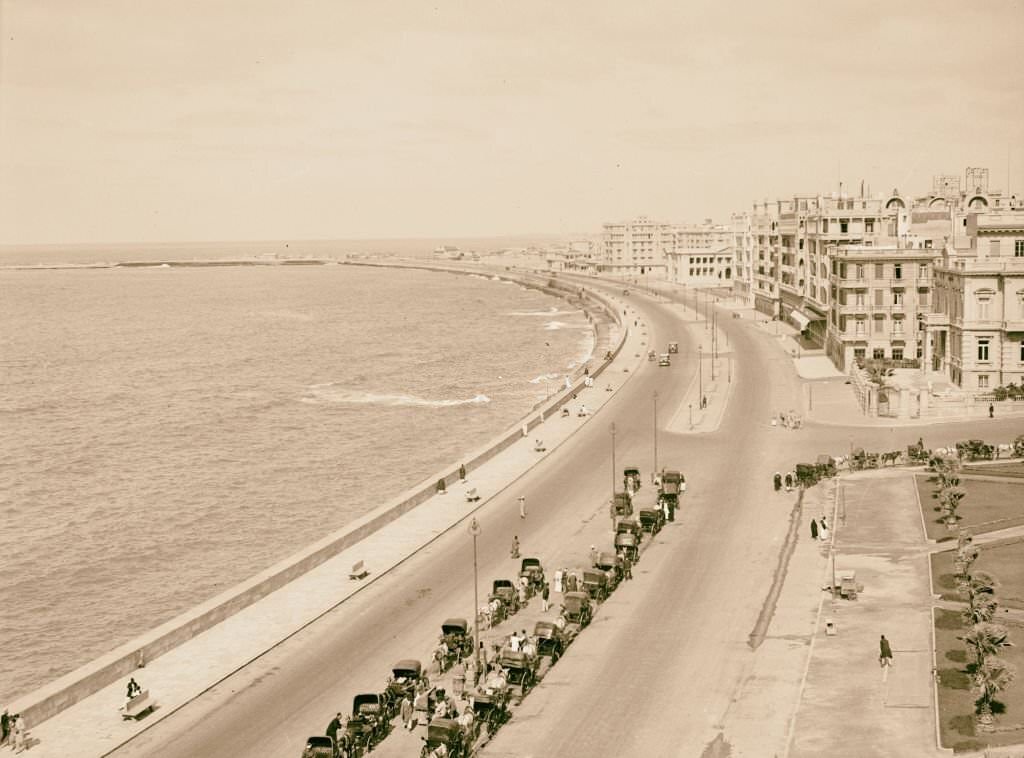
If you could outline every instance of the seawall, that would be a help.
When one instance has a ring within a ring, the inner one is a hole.
[[[432,496],[440,478],[450,485],[458,480],[458,462],[429,477],[373,511],[254,576],[66,675],[7,705],[11,713],[21,713],[29,727],[36,725],[134,671],[141,662],[149,662],[200,634],[316,567],[407,513]],[[581,366],[574,374],[572,387],[541,402],[515,424],[467,456],[463,462],[470,471],[494,457],[522,436],[524,426],[528,433],[572,398],[583,386],[584,370]],[[544,277],[518,274],[500,277],[556,295],[582,301],[585,308],[601,310],[611,321],[622,324],[618,309],[599,294]],[[627,331],[620,328],[619,339],[607,348],[614,357],[621,350]],[[467,274],[480,272],[428,266],[406,266],[442,272]],[[601,358],[589,374],[595,377],[602,373],[608,362]]]

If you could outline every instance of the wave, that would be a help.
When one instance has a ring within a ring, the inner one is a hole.
[[[516,311],[508,312],[504,315],[520,317],[543,317],[566,316],[575,315],[581,312],[577,309],[573,310],[559,310],[555,305],[546,310],[526,311]]]
[[[469,399],[447,399],[435,400],[404,394],[382,394],[336,386],[332,383],[311,386],[307,395],[301,398],[301,402],[310,403],[358,404],[375,404],[389,406],[438,407],[449,407],[465,405],[478,405],[492,402],[487,395],[479,394]]]
[[[529,383],[534,384],[538,384],[547,380],[552,380],[561,378],[561,374],[555,373],[547,373],[538,376],[533,379],[529,380]]]
[[[565,322],[554,320],[544,323],[544,329],[548,331],[554,331],[563,329],[572,326]],[[578,328],[583,328],[581,327],[575,327]]]

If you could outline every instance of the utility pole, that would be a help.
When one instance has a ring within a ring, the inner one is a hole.
[[[473,561],[474,583],[474,652],[476,660],[476,672],[481,671],[480,650],[478,586],[477,538],[482,532],[476,517],[473,517],[469,525],[468,530],[473,539]]]
[[[702,345],[698,345],[699,367],[699,395],[701,399],[703,399],[702,378]]]
[[[612,472],[612,489],[613,503],[614,501],[614,497],[616,490],[616,483],[617,479],[616,475],[615,452],[615,444],[616,426],[614,422],[610,424],[611,442],[611,450]]]

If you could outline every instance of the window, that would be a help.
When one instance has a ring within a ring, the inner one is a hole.
[[[878,317],[874,319],[874,334],[880,334],[884,333],[885,323],[885,317]]]
[[[884,278],[884,264],[876,263],[874,270],[874,278],[879,279]]]
[[[1024,340],[1021,340],[1019,347],[1019,361],[1024,363]]]
[[[926,279],[928,276],[928,265],[925,263],[920,263],[918,271],[918,279]]]
[[[863,264],[856,264],[856,274],[857,274],[856,278],[859,280],[864,280],[864,268]]]
[[[903,291],[896,290],[898,291],[893,291],[893,306],[903,306]]]
[[[897,347],[892,348],[892,360],[903,360],[904,355],[903,348]]]
[[[854,357],[855,361],[863,361],[866,356],[866,352],[865,348],[854,348]]]
[[[879,289],[874,289],[874,304],[876,307],[880,307],[884,305],[884,300],[885,290]]]
[[[884,360],[885,356],[885,352],[884,348],[873,348],[873,359],[878,360]]]
[[[902,278],[902,263],[894,263],[894,278],[898,280]]]
[[[840,219],[840,233],[844,234],[848,233],[849,225],[849,221],[846,219]]]
[[[977,302],[978,310],[978,320],[988,320],[989,316],[990,297],[980,297]]]
[[[827,233],[829,229],[828,230],[829,224],[828,219],[822,219],[822,231],[823,233]]]
[[[902,335],[904,330],[904,319],[893,319],[893,330],[894,334]]]
[[[990,340],[986,338],[978,339],[977,344],[977,360],[985,362],[989,361],[989,350]]]
[[[864,307],[865,303],[864,302],[864,291],[857,291],[855,297],[855,302],[856,306],[860,307]]]
[[[839,332],[846,332],[847,328],[847,318],[844,314],[839,317]],[[1024,350],[1024,343],[1022,343],[1022,350]]]
[[[989,375],[985,374],[979,374],[977,378],[978,384],[978,389],[987,389],[989,386]]]
[[[865,332],[865,319],[857,319],[856,322],[855,334],[858,336],[864,336]]]
[[[1000,240],[996,239],[989,241],[989,255],[993,257],[998,257],[1000,254]]]
[[[1017,239],[1014,243],[1014,257],[1024,257],[1024,239]]]
[[[866,219],[865,222],[865,232],[870,234],[874,232],[874,219]]]
[[[929,289],[918,289],[918,302],[919,306],[924,307],[929,305]]]

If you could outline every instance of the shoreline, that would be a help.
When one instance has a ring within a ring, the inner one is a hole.
[[[346,549],[357,544],[434,496],[437,482],[443,478],[448,486],[457,482],[459,462],[455,462],[322,538],[217,595],[189,608],[168,621],[118,646],[109,652],[34,690],[14,699],[10,705],[11,712],[22,712],[30,726],[42,722],[135,670],[140,661],[148,663],[227,619],[302,576]],[[617,346],[611,343],[611,324],[620,324],[616,309],[602,297],[590,292],[585,302],[579,304],[588,315],[593,327],[594,347],[589,360],[582,363],[570,373],[574,383],[571,390],[562,390],[536,403],[512,424],[502,429],[481,446],[466,453],[462,461],[469,472],[496,456],[522,437],[524,429],[529,430],[542,423],[547,414],[566,402],[573,392],[580,391],[585,365],[597,363],[591,376],[598,376],[608,362],[594,358],[602,349],[600,324],[605,324],[604,339],[609,340],[606,348],[616,355],[629,330],[619,330]],[[566,300],[578,296],[574,288],[545,286],[520,272],[510,276],[488,271],[488,279],[497,276]],[[484,272],[460,270],[437,266],[392,264],[392,267],[425,269],[440,273],[479,274]],[[602,312],[606,320],[602,322],[590,315],[595,310]],[[385,266],[390,265],[375,262],[368,265]]]

